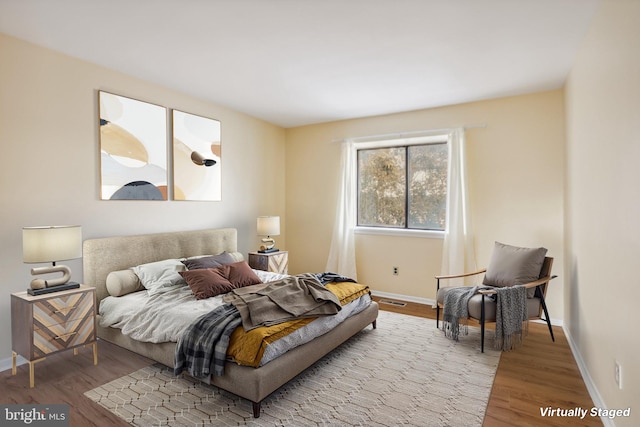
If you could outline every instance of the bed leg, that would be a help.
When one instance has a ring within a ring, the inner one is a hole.
[[[261,402],[252,402],[253,412],[253,416],[254,418],[258,418],[260,417],[261,409]]]
[[[376,329],[377,327],[377,319],[373,321],[372,324],[373,329]]]

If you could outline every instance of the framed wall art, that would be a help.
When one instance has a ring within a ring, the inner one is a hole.
[[[179,111],[174,109],[172,114],[173,122],[173,199],[178,200],[209,201],[221,201],[221,125],[219,121]]]
[[[166,108],[156,105],[102,91],[99,91],[99,130],[101,161],[101,199],[106,200],[168,200],[167,186],[168,178],[167,153],[167,119]]]

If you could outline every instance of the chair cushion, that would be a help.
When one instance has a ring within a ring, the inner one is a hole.
[[[468,305],[469,318],[470,317],[480,321],[481,316],[482,294],[477,294],[470,298]],[[485,321],[496,321],[496,303],[492,298],[487,296],[485,299]],[[527,309],[528,317],[538,317],[540,312],[540,298],[533,298],[527,299]],[[443,304],[445,295],[451,287],[443,287],[438,290],[437,295],[437,303]]]
[[[436,300],[438,304],[443,304],[444,300],[444,296],[447,291],[447,289],[449,289],[450,288],[444,287],[441,288],[437,290]]]
[[[481,319],[482,294],[475,294],[469,301],[468,305],[469,317],[479,320]],[[496,321],[496,302],[491,298],[485,296],[485,321]],[[527,299],[527,313],[529,318],[538,317],[540,308],[540,298],[533,298]]]
[[[542,247],[538,248],[527,248],[517,247],[495,242],[493,253],[482,283],[488,286],[502,287],[506,286],[521,285],[538,280],[547,251],[547,249]],[[527,290],[527,298],[533,298],[535,293],[535,288],[531,288]]]

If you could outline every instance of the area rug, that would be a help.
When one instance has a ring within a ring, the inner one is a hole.
[[[399,425],[422,426],[481,426],[501,353],[491,349],[492,337],[488,338],[484,353],[480,353],[479,328],[469,327],[469,334],[456,342],[444,337],[442,331],[435,328],[435,320],[380,311],[376,330],[368,327],[353,337],[264,400],[260,418],[253,419],[251,402],[187,377],[175,377],[169,369],[161,365],[152,365],[87,392],[86,396],[135,426],[168,426],[181,425],[202,426],[235,425],[262,426],[395,426]]]

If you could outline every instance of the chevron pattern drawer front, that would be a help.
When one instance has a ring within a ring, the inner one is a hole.
[[[22,355],[29,362],[30,380],[30,386],[34,387],[34,365],[49,356],[67,349],[74,349],[74,355],[79,347],[91,344],[93,348],[94,364],[97,364],[96,311],[96,302],[95,288],[83,285],[77,289],[67,290],[35,296],[29,295],[26,291],[11,294],[11,315],[13,360],[12,373],[16,376],[16,355]]]
[[[85,317],[92,314],[93,308],[93,295],[90,293],[77,293],[58,297],[52,297],[46,300],[38,301],[33,304],[33,310],[34,326],[45,329],[49,326],[67,322],[74,319]]]
[[[288,251],[280,251],[276,252],[270,253],[249,252],[249,266],[254,269],[266,271],[283,274],[288,274]]]
[[[269,257],[268,267],[268,271],[283,274],[287,274],[288,270],[288,257],[286,252],[282,254],[276,255]]]
[[[33,304],[33,357],[38,358],[57,351],[95,341],[93,293],[78,293],[72,295],[40,301]]]

